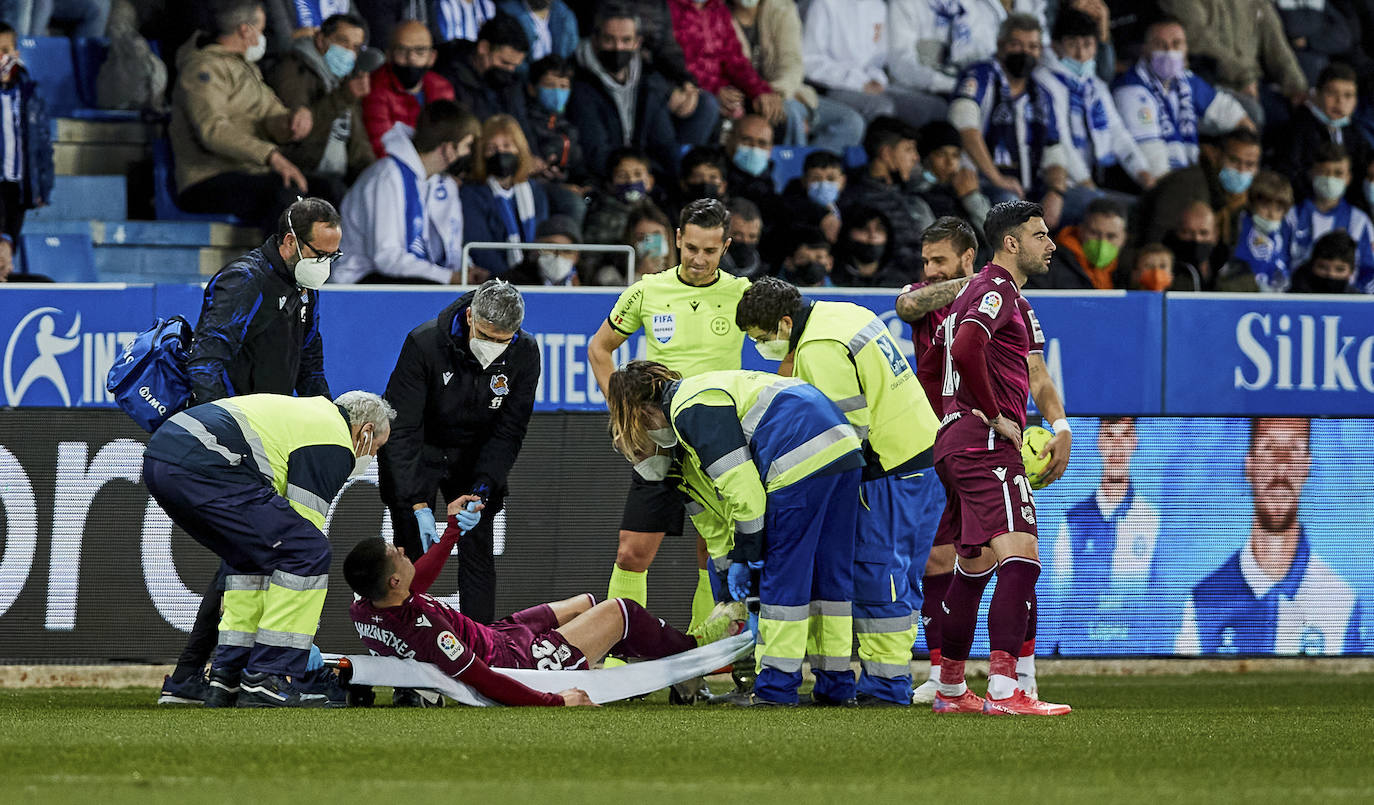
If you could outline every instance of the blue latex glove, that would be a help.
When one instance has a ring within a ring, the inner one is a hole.
[[[477,526],[481,518],[481,512],[477,510],[478,502],[472,500],[456,516],[456,521],[461,532],[466,533],[470,531]]]
[[[752,633],[757,641],[759,637],[759,613],[755,612],[749,612],[747,619],[747,629]]]
[[[750,564],[743,562],[733,562],[727,570],[727,584],[731,596],[734,600],[743,601],[750,595]]]
[[[323,667],[323,659],[318,647],[312,644],[306,666],[306,671],[313,671]]]
[[[422,552],[426,552],[439,541],[435,519],[432,510],[427,507],[414,511],[419,528]]]

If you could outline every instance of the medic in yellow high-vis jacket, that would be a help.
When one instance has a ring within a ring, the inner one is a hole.
[[[913,561],[923,568],[930,549],[931,534],[918,534],[923,473],[933,472],[931,451],[939,423],[915,375],[884,323],[871,310],[849,302],[809,302],[791,283],[765,277],[752,285],[738,305],[736,322],[767,360],[789,360],[792,375],[816,386],[838,405],[864,440],[866,464],[860,489],[860,508],[856,535],[853,612],[860,648],[861,672],[857,689],[860,702],[908,706],[911,698],[910,649],[916,636],[919,606],[913,611],[908,572]]]
[[[612,375],[607,396],[616,444],[632,461],[676,445],[686,479],[707,478],[734,525],[732,538],[727,530],[709,535],[708,550],[719,567],[726,564],[732,598],[748,595],[749,569],[759,570],[760,613],[754,702],[765,704],[795,704],[808,644],[819,697],[840,701],[853,698],[855,690],[850,661],[852,635],[851,592],[858,486],[863,463],[861,439],[832,401],[808,383],[763,372],[717,371],[683,379],[661,364],[635,360]],[[712,502],[703,494],[698,503]]]
[[[388,438],[395,411],[377,395],[353,391],[337,398],[252,394],[199,405],[173,416],[152,435],[144,457],[144,480],[156,501],[189,535],[221,557],[229,567],[218,644],[212,664],[211,682],[236,695],[241,706],[299,706],[307,703],[288,681],[303,674],[326,596],[331,549],[323,530],[330,504],[352,474],[360,473]]]

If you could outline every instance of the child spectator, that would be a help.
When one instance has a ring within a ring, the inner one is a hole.
[[[885,213],[876,207],[861,205],[842,207],[842,228],[840,237],[835,249],[835,265],[831,277],[834,284],[847,287],[872,287],[899,288],[917,279],[914,273],[901,269],[902,264],[890,258],[894,252],[892,226]]]
[[[834,285],[830,276],[834,265],[829,242],[817,227],[794,227],[786,237],[790,247],[779,268],[778,277],[799,287],[829,287]]]
[[[1355,268],[1357,289],[1367,293],[1374,293],[1374,227],[1366,214],[1344,199],[1351,177],[1350,159],[1344,147],[1327,142],[1317,148],[1309,175],[1313,196],[1304,200],[1288,214],[1293,231],[1293,240],[1290,264],[1302,264],[1310,258],[1314,242],[1329,231],[1342,229],[1356,242]]]
[[[673,227],[665,213],[652,203],[646,202],[636,209],[629,219],[619,242],[632,246],[636,249],[635,279],[671,268],[679,264]],[[598,274],[598,285],[623,286],[626,280],[624,266],[604,267]]]
[[[620,243],[630,217],[640,206],[647,203],[656,204],[661,208],[666,200],[650,167],[650,158],[641,150],[631,147],[623,147],[613,152],[609,160],[608,179],[601,188],[590,193],[583,228],[586,243]],[[602,254],[588,253],[583,256],[583,264],[588,272],[587,276],[594,276],[595,268],[606,262],[617,262]]]
[[[1290,269],[1289,259],[1293,232],[1287,216],[1293,205],[1293,192],[1291,184],[1282,175],[1263,169],[1256,176],[1249,188],[1247,210],[1240,215],[1239,239],[1233,254],[1233,260],[1241,261],[1250,268],[1260,291],[1275,293],[1286,291],[1289,285]]]
[[[1313,247],[1310,259],[1294,272],[1289,292],[1300,293],[1348,294],[1358,292],[1351,284],[1355,276],[1356,242],[1343,231],[1335,230],[1319,238]]]
[[[847,183],[842,159],[835,153],[820,149],[809,152],[803,161],[803,172],[801,176],[790,181],[784,189],[782,196],[783,220],[800,224],[820,227],[832,244],[838,240],[840,225],[838,200]]]
[[[1297,195],[1309,198],[1311,189],[1307,176],[1311,169],[1314,156],[1321,145],[1331,143],[1344,147],[1351,160],[1353,177],[1359,177],[1360,181],[1353,181],[1346,197],[1359,206],[1366,206],[1362,184],[1374,178],[1373,150],[1357,127],[1351,125],[1358,103],[1358,80],[1354,69],[1342,63],[1334,63],[1321,71],[1313,96],[1295,111],[1291,122],[1286,128],[1276,168],[1297,182]]]
[[[12,268],[25,216],[28,210],[46,205],[54,183],[54,165],[49,122],[44,101],[38,95],[38,86],[21,62],[16,32],[10,25],[0,22],[0,99],[9,113],[0,118],[0,226],[0,274],[8,274]]]
[[[538,224],[549,216],[548,198],[541,183],[531,179],[534,161],[519,123],[510,115],[495,115],[484,122],[473,168],[474,182],[460,188],[464,222],[464,241],[469,242],[533,242]],[[501,251],[473,250],[470,280],[475,284],[500,275],[524,259],[524,253],[517,249]]]
[[[532,137],[531,150],[544,166],[539,178],[549,181],[582,183],[589,179],[577,131],[565,115],[571,92],[573,64],[559,55],[549,55],[538,60],[530,67],[529,82],[526,87],[528,127]]]
[[[529,252],[521,263],[510,270],[504,278],[515,285],[541,286],[579,286],[581,282],[576,269],[578,257],[581,253],[576,250],[539,250]],[[563,245],[580,244],[582,240],[581,233],[575,221],[568,216],[555,214],[542,221],[536,229],[536,243]]]
[[[1143,247],[1137,252],[1130,285],[1131,290],[1162,292],[1170,290],[1174,283],[1174,274],[1173,270],[1174,256],[1171,250],[1161,243],[1152,243]]]
[[[928,204],[936,217],[952,216],[965,219],[982,238],[982,225],[992,204],[981,190],[977,171],[966,165],[961,136],[949,122],[941,120],[927,124],[918,131],[918,149],[923,169],[920,179],[916,181],[915,189]]]

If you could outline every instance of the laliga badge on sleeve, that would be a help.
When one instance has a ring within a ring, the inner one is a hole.
[[[440,650],[451,660],[457,660],[463,650],[463,646],[452,632],[447,630],[440,633],[437,640],[437,644]]]
[[[996,318],[1003,303],[1002,297],[997,291],[989,291],[983,297],[978,307],[978,311],[986,315],[991,318]]]
[[[675,332],[675,319],[674,315],[670,313],[664,314],[654,314],[652,320],[652,331],[655,338],[661,343],[667,343],[673,336]]]

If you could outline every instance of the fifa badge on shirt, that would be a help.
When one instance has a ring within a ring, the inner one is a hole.
[[[674,315],[670,313],[664,314],[654,314],[652,318],[652,331],[655,338],[661,343],[667,343],[673,336],[675,332],[675,319]]]
[[[456,660],[463,650],[462,644],[451,631],[442,631],[437,639],[438,648],[451,660]]]

